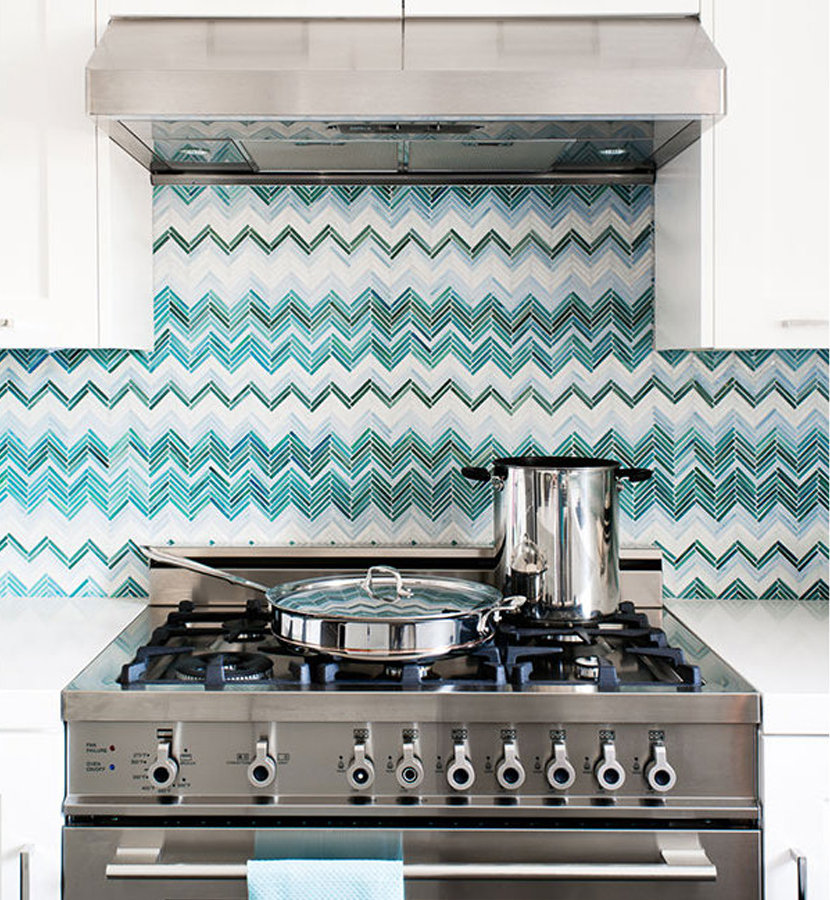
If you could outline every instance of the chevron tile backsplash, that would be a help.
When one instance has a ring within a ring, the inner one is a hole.
[[[147,574],[138,548],[142,543],[487,542],[490,537],[490,491],[461,479],[458,467],[508,453],[586,453],[655,468],[653,481],[622,491],[622,540],[660,543],[667,558],[666,590],[673,595],[827,597],[828,361],[827,351],[657,353],[652,350],[652,190],[647,187],[246,187],[162,188],[155,195],[156,344],[152,353],[8,351],[0,354],[0,593],[143,593]]]

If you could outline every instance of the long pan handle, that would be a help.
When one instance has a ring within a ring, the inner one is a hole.
[[[269,590],[269,587],[232,573],[203,564],[187,557],[183,557],[154,548],[143,546],[142,551],[147,558],[159,562],[223,580],[229,583],[266,594]]]

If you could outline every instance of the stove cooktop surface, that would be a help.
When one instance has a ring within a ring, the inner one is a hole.
[[[669,614],[665,616],[663,629],[656,628],[630,603],[622,603],[616,612],[586,624],[537,624],[504,618],[494,639],[473,651],[418,664],[363,662],[297,651],[279,642],[270,629],[270,612],[264,601],[252,600],[244,606],[197,607],[187,600],[174,609],[149,606],[108,648],[69,685],[67,690],[142,691],[296,691],[353,692],[358,691],[637,692],[685,693],[751,691],[752,687]]]

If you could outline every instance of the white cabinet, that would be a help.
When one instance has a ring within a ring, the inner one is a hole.
[[[762,788],[765,883],[765,900],[798,900],[797,866],[790,851],[796,850],[804,854],[807,864],[807,896],[819,900],[830,897],[830,872],[828,868],[830,849],[825,842],[830,830],[830,786],[828,777],[830,766],[830,737],[818,735],[763,735],[762,740]]]
[[[108,16],[158,16],[231,17],[290,16],[311,17],[322,16],[355,17],[375,16],[400,17],[403,7],[401,0],[352,0],[346,4],[343,0],[282,0],[277,4],[270,0],[145,0],[109,0],[102,4]],[[548,15],[579,16],[598,15],[698,15],[700,0],[588,0],[515,0],[511,3],[504,0],[405,0],[405,13],[407,17],[429,16]]]
[[[700,6],[699,0],[586,0],[502,0],[406,0],[406,18],[424,16],[588,16],[698,15]]]
[[[61,716],[61,688],[140,612],[143,604],[134,600],[94,597],[60,598],[32,598],[0,597],[0,633],[3,639],[0,649],[0,900],[17,900],[21,897],[19,873],[21,851],[30,847],[29,883],[31,900],[61,900],[61,808],[64,792],[64,728]],[[12,634],[37,635],[36,648],[29,642],[12,640]]]
[[[0,169],[4,174],[5,214],[0,221],[0,347],[150,347],[152,340],[152,191],[147,173],[129,160],[110,164],[109,143],[99,139],[94,125],[85,113],[84,68],[95,42],[95,0],[67,3],[21,3],[16,0],[0,0],[0,125],[5,140],[0,141]],[[110,205],[121,204],[118,216],[109,216]],[[110,273],[124,271],[126,277],[112,278]]]
[[[107,0],[99,6],[106,7],[108,16],[134,16],[253,17],[267,17],[271,16],[294,17],[338,16],[361,17],[371,16],[398,17],[402,11],[400,0],[303,0],[280,0],[279,4],[271,0]]]
[[[21,879],[28,880],[29,900],[59,900],[61,892],[61,801],[63,789],[63,730],[58,719],[53,727],[36,730],[12,730],[0,726],[0,813],[0,899],[14,900],[27,895],[21,888]],[[21,870],[21,853],[28,856],[28,872]]]
[[[655,196],[655,304],[657,348],[747,348],[827,346],[830,341],[828,322],[828,105],[830,98],[828,63],[828,4],[807,0],[793,0],[784,7],[772,0],[710,0],[702,20],[727,64],[727,115],[697,143],[658,172]]]

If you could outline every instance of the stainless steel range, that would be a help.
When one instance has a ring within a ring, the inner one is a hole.
[[[263,598],[205,576],[161,565],[151,566],[151,605],[62,693],[68,740],[64,846],[64,898],[145,898],[224,900],[246,897],[246,860],[254,858],[403,858],[407,898],[664,897],[668,888],[675,898],[759,898],[758,696],[746,682],[661,607],[659,553],[622,553],[621,606],[613,613],[582,624],[526,622],[519,613],[503,615],[493,637],[466,653],[411,663],[363,661],[315,655],[277,640]],[[489,550],[404,548],[240,550],[214,547],[196,552],[203,560],[268,585],[338,571],[358,572],[381,562],[415,574],[436,573],[492,583],[495,565]]]

